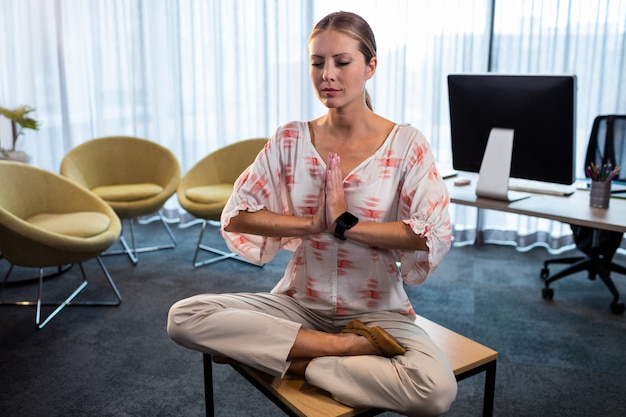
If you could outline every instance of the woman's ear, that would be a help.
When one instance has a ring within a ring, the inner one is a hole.
[[[366,80],[369,80],[374,74],[376,70],[377,66],[377,57],[373,56],[370,60],[366,67]]]

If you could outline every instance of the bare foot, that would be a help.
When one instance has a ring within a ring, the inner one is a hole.
[[[309,360],[316,357],[325,356],[345,356],[368,355],[381,355],[382,353],[365,337],[355,333],[341,333],[333,334],[310,329],[300,328],[290,352],[288,356],[289,360]]]
[[[337,335],[345,338],[346,348],[346,356],[369,355],[381,355],[381,353],[366,337],[351,333],[341,333]]]
[[[381,352],[374,346],[370,342],[366,337],[351,333],[341,333],[337,334],[333,334],[332,337],[337,337],[338,343],[341,347],[337,353],[321,356],[347,356],[370,355],[381,355]],[[287,372],[304,377],[306,369],[311,360],[312,359],[304,359],[292,358],[291,363]]]

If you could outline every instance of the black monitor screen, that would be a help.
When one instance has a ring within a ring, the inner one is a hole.
[[[453,165],[455,170],[479,172],[489,133],[493,127],[514,129],[514,137],[510,177],[565,184],[572,184],[575,180],[575,141],[576,79],[575,75],[514,75],[492,74],[450,74],[448,79]]]

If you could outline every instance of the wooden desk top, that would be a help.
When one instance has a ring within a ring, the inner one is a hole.
[[[453,203],[470,206],[549,219],[571,224],[626,233],[626,199],[618,198],[611,198],[608,210],[589,207],[589,192],[584,190],[578,190],[570,196],[556,196],[540,194],[533,194],[528,198],[512,202],[509,202],[477,197],[475,192],[478,175],[474,173],[459,172],[459,176],[445,180]],[[464,186],[454,186],[454,180],[460,177],[472,179],[470,185]]]

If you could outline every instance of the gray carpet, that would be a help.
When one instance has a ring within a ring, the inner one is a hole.
[[[133,266],[123,255],[103,258],[122,294],[124,303],[118,307],[68,307],[42,331],[34,328],[34,307],[0,307],[0,416],[203,416],[202,354],[174,345],[164,330],[168,307],[177,300],[201,292],[268,291],[281,275],[289,254],[283,253],[263,269],[230,260],[194,270],[190,263],[200,226],[183,229],[173,226],[179,242],[177,249],[141,254],[138,266]],[[584,273],[556,283],[554,301],[542,300],[539,270],[547,251],[538,249],[523,253],[506,246],[454,247],[438,271],[423,286],[408,289],[418,313],[493,348],[499,352],[495,406],[495,416],[563,416],[626,416],[626,317],[613,315],[609,309],[610,293],[600,281],[589,281]],[[216,416],[281,416],[280,411],[227,366],[215,366]],[[446,416],[480,416],[484,378],[478,375],[460,383],[458,398]],[[93,280],[78,300],[93,298],[113,299],[94,260],[84,265]],[[75,267],[62,276],[47,280],[44,289],[49,297],[78,283],[79,269]],[[9,285],[0,294],[3,300],[36,295],[36,285]],[[157,223],[137,227],[140,241],[168,239]],[[35,275],[35,270],[17,268],[12,279],[22,279]],[[626,277],[616,276],[616,283],[626,299]],[[206,240],[223,247],[221,239],[213,229]],[[9,264],[0,259],[0,276],[4,276]],[[626,265],[626,256],[615,258]]]

